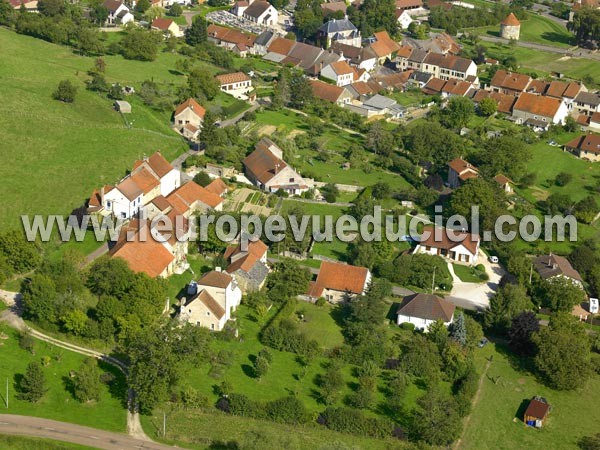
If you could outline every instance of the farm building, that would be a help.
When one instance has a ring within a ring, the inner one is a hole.
[[[129,114],[132,112],[132,108],[130,103],[126,101],[118,100],[114,102],[114,107],[116,111],[125,114]]]
[[[532,426],[537,428],[541,428],[551,408],[545,399],[541,397],[534,397],[530,402],[524,414],[524,423],[529,426]]]

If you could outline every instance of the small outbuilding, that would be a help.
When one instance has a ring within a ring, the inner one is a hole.
[[[132,112],[132,108],[130,103],[126,101],[118,100],[114,102],[114,107],[116,111],[121,113],[124,114],[129,114]]]
[[[545,399],[541,397],[534,397],[530,402],[524,414],[524,423],[529,426],[537,428],[541,428],[551,408]]]

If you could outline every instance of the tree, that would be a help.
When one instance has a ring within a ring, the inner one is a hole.
[[[486,141],[483,151],[478,156],[476,161],[479,165],[482,171],[490,177],[500,174],[504,174],[515,180],[521,179],[527,169],[527,164],[531,158],[531,153],[529,149],[521,139],[508,135],[504,135]]]
[[[490,308],[485,312],[484,322],[486,327],[501,333],[507,332],[514,317],[524,311],[532,311],[533,305],[524,287],[520,285],[509,283],[499,288],[497,292],[490,298]]]
[[[77,335],[82,335],[85,331],[88,319],[87,315],[82,311],[78,309],[69,311],[61,317],[61,321],[65,330],[70,333]]]
[[[460,418],[457,412],[455,402],[443,394],[436,388],[430,390],[422,397],[417,402],[419,407],[415,411],[412,422],[414,431],[419,437],[430,445],[441,446],[447,446],[453,442],[458,436],[460,432],[461,424]]]
[[[479,113],[483,116],[487,117],[491,116],[497,112],[498,103],[491,97],[486,97],[480,101],[478,109]]]
[[[161,33],[152,30],[148,31],[140,28],[135,27],[128,30],[120,42],[121,52],[124,58],[132,60],[148,61],[152,61],[156,59],[158,52],[158,46],[163,42],[163,37]]]
[[[313,103],[314,97],[311,85],[306,77],[301,72],[297,71],[292,74],[290,81],[290,104],[293,108],[297,108],[301,110]]]
[[[594,219],[598,211],[598,204],[594,195],[589,195],[581,200],[575,204],[575,215],[578,220],[585,223],[590,224]]]
[[[581,450],[600,450],[600,433],[594,434],[596,435],[583,437],[578,441],[578,445]]]
[[[575,119],[570,115],[568,115],[565,120],[565,122],[563,126],[564,130],[568,132],[573,132],[577,131],[578,127],[578,125]]]
[[[533,335],[539,331],[539,321],[534,312],[530,311],[524,311],[512,318],[511,326],[508,333],[510,340],[510,347],[517,353],[523,355],[530,355],[535,353],[535,346],[533,340]]]
[[[259,379],[263,377],[269,371],[270,361],[264,355],[258,354],[253,363],[253,368],[254,376]]]
[[[555,179],[555,184],[562,187],[567,185],[568,184],[572,181],[573,176],[572,174],[568,172],[563,171],[558,174],[557,175]]]
[[[0,234],[0,254],[5,257],[11,271],[18,273],[24,273],[32,270],[40,264],[41,260],[41,250],[35,242],[28,241],[23,233],[14,230]]]
[[[208,174],[209,173],[203,172],[197,172],[199,173],[194,176],[193,181],[203,187],[204,187],[211,183],[213,181],[212,180]]]
[[[39,362],[31,362],[27,367],[25,372],[19,382],[18,388],[20,392],[19,397],[30,402],[34,403],[40,400],[46,392],[47,390],[45,386],[46,382],[44,373]]]
[[[572,27],[575,33],[578,45],[588,45],[589,42],[597,43],[600,39],[600,10],[590,6],[591,7],[584,7],[576,10],[573,18]]]
[[[109,16],[109,12],[107,8],[102,4],[98,4],[90,10],[90,17],[95,24],[100,25],[104,25]]]
[[[174,3],[170,8],[168,11],[168,15],[169,15],[173,17],[178,17],[182,15],[183,11],[183,10],[182,6],[178,3]]]
[[[202,68],[198,67],[193,69],[188,76],[188,86],[192,97],[206,98],[207,100],[211,100],[219,93],[219,87],[211,73]]]
[[[196,46],[207,41],[207,27],[206,20],[200,16],[196,16],[191,26],[185,30],[185,40],[188,45],[192,46]]]
[[[460,137],[450,130],[445,129],[439,122],[427,122],[425,123],[420,123],[410,129],[406,141],[406,147],[410,154],[414,162],[425,161],[430,161],[441,167],[445,165],[451,160],[460,156],[463,152],[465,148],[464,142]]]
[[[93,73],[92,78],[87,83],[87,89],[92,91],[101,92],[108,92],[109,88],[107,81],[102,73]]]
[[[340,392],[344,385],[344,379],[338,367],[331,363],[326,372],[322,377],[320,383],[320,396],[323,403],[327,405],[330,405],[334,403],[338,400]]]
[[[578,286],[568,279],[560,277],[555,277],[555,278],[544,281],[542,285],[542,293],[543,303],[554,311],[571,312],[573,306],[585,301],[585,292]]]
[[[501,190],[495,185],[481,178],[473,178],[468,180],[461,186],[453,192],[449,204],[449,208],[446,208],[448,216],[453,215],[458,215],[467,218],[471,218],[471,209],[474,205],[479,207],[479,213],[480,229],[493,229],[496,218],[505,212],[505,199]]]
[[[272,104],[272,109],[278,109],[289,104],[291,95],[290,92],[289,79],[291,75],[289,69],[283,67],[279,72],[276,84],[275,83]]]
[[[137,14],[142,14],[146,12],[147,10],[151,8],[152,4],[149,0],[139,0],[136,4],[135,8],[135,12],[139,13]]]
[[[455,97],[457,96],[451,98],[444,110],[443,120],[450,128],[459,129],[466,126],[471,117],[473,116],[475,111],[473,102],[469,99],[465,97]]]
[[[460,311],[456,316],[453,321],[450,325],[448,330],[451,338],[463,346],[467,344],[467,332],[464,314]]]
[[[371,125],[367,134],[366,141],[367,148],[368,148],[376,154],[381,154],[388,156],[394,151],[394,138],[391,132],[384,128],[382,121],[377,120]]]
[[[298,0],[294,13],[294,22],[297,29],[303,37],[309,37],[313,36],[321,25],[323,18],[319,0]]]
[[[54,99],[67,103],[72,103],[74,102],[77,90],[76,86],[69,80],[60,81],[56,91],[54,91],[53,96]]]
[[[64,0],[39,0],[38,5],[38,9],[41,14],[48,17],[54,17],[59,16],[64,13],[65,8],[65,4]]]
[[[82,27],[84,26],[78,28],[77,35],[77,40],[75,46],[80,52],[83,55],[95,54],[99,54],[104,52],[104,45],[100,38],[99,32],[95,29],[90,27]]]
[[[290,259],[284,259],[279,262],[274,264],[272,272],[267,276],[266,285],[268,293],[270,299],[277,301],[281,301],[288,298],[292,298],[307,291],[311,277],[310,271],[306,268],[301,266],[296,260]]]
[[[76,374],[73,383],[74,395],[77,400],[83,403],[93,401],[98,401],[100,396],[100,373],[97,362],[94,359],[88,358],[82,364]]]
[[[551,317],[549,326],[541,328],[539,332],[534,335],[534,341],[538,348],[538,352],[535,358],[535,367],[549,386],[559,390],[570,390],[582,388],[591,374],[590,355],[590,342],[587,336],[585,326],[568,313],[562,313]]]
[[[398,31],[398,23],[396,19],[396,8],[394,0],[365,0],[360,7],[360,28],[364,35],[370,35],[376,31],[383,30],[387,31],[389,35],[393,37],[397,35]]]

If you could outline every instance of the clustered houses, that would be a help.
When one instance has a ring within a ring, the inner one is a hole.
[[[114,186],[107,185],[93,191],[87,206],[88,213],[129,221],[121,228],[119,238],[109,253],[114,257],[119,257],[125,260],[133,271],[145,273],[153,277],[163,277],[186,270],[187,239],[185,237],[189,229],[189,220],[194,211],[221,210],[223,200],[220,195],[224,192],[223,181],[215,180],[206,189],[191,181],[181,185],[181,174],[164,158],[159,151],[151,156],[135,162],[131,173]],[[150,227],[150,220],[158,220],[160,227]]]
[[[249,52],[255,54],[253,50],[255,46],[255,42],[258,37],[256,34],[248,33],[244,33],[240,31],[220,26],[211,23],[207,28],[207,39],[211,42],[227,49],[233,51],[241,56],[245,56]]]
[[[331,19],[323,24],[317,31],[317,39],[321,41],[327,49],[332,43],[337,42],[351,46],[360,47],[362,41],[360,32],[352,22],[346,18],[342,19]]]
[[[477,85],[479,84],[477,76],[477,66],[472,60],[456,56],[449,53],[443,54],[420,49],[409,49],[405,47],[398,52],[399,56],[396,57],[396,63],[397,67],[403,70],[411,69],[417,71],[428,73],[435,77],[443,80],[456,79],[470,81]]]
[[[281,149],[268,138],[262,138],[256,145],[254,151],[243,160],[246,175],[249,180],[261,189],[270,192],[276,192],[281,190],[291,195],[298,195],[309,190],[312,186],[312,180],[305,179],[283,160],[283,153]]]
[[[600,135],[596,135],[588,134],[575,138],[567,143],[565,146],[565,150],[583,159],[597,162],[600,161]]]

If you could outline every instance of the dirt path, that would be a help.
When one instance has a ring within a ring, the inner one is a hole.
[[[473,413],[473,410],[478,403],[480,398],[484,380],[492,361],[488,359],[486,365],[482,374],[479,381],[477,390],[472,402],[472,406],[471,411],[464,421],[463,430],[460,437],[456,442],[452,450],[456,450],[460,449],[463,442],[464,435],[470,423],[471,417]]]
[[[0,322],[4,322],[11,327],[21,331],[29,333],[32,337],[58,347],[100,360],[117,367],[123,374],[127,375],[128,368],[126,364],[118,359],[106,354],[90,349],[53,338],[38,331],[28,326],[21,317],[22,311],[20,304],[20,293],[7,291],[0,291],[0,299],[10,307],[0,314]],[[145,434],[141,425],[135,401],[135,393],[129,389],[128,394],[127,431],[130,436],[136,439],[148,442],[152,442],[150,438]]]
[[[51,420],[25,416],[0,414],[0,433],[4,434],[37,437],[78,444],[93,448],[112,450],[138,449],[159,450],[167,450],[175,447],[139,439],[125,434],[100,430],[89,427]]]

